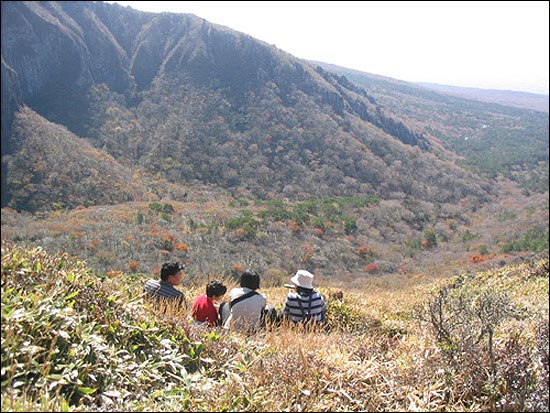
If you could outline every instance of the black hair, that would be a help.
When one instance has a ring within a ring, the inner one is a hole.
[[[223,296],[227,291],[227,287],[224,284],[217,280],[213,280],[208,283],[206,289],[206,293],[207,297],[219,296]]]
[[[260,278],[258,274],[254,271],[249,269],[242,272],[240,279],[240,286],[250,288],[251,290],[255,290],[259,288],[260,286]]]
[[[314,289],[305,288],[300,286],[296,286],[296,292],[301,295],[306,295],[308,296],[313,294],[314,290]]]
[[[174,261],[168,261],[170,262],[165,262],[162,266],[161,272],[160,274],[161,280],[162,280],[166,281],[170,275],[173,275],[183,269],[183,265],[181,263]]]

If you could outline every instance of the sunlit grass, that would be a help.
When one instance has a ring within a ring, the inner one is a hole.
[[[328,301],[328,323],[323,329],[307,330],[285,324],[249,335],[193,325],[189,320],[190,308],[160,313],[142,298],[143,277],[125,273],[111,278],[93,274],[83,264],[64,254],[49,254],[38,249],[29,250],[3,242],[2,251],[2,411],[368,411],[483,411],[492,410],[539,411],[548,409],[548,259],[462,277],[470,290],[506,292],[514,305],[522,310],[522,319],[505,319],[496,326],[493,353],[488,353],[485,338],[477,344],[462,336],[455,336],[457,348],[436,340],[434,325],[420,321],[417,310],[426,307],[437,291],[455,280],[438,280],[420,275],[372,278],[363,282],[361,288],[342,289],[342,299],[332,299],[335,286],[319,286]],[[282,307],[287,290],[281,287],[260,288],[272,306]],[[204,290],[207,281],[198,279],[182,288],[189,303]],[[230,289],[236,281],[224,279]],[[454,314],[467,317],[457,309]]]

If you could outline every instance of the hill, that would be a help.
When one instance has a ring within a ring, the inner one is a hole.
[[[508,105],[499,104],[470,100],[478,97],[470,93],[467,100],[465,91],[459,98],[455,93],[443,93],[443,86],[436,91],[394,79],[370,74],[325,63],[312,62],[320,67],[331,71],[361,87],[381,105],[393,113],[399,113],[406,125],[414,125],[415,129],[424,134],[436,136],[445,148],[460,156],[457,163],[483,176],[491,178],[502,175],[517,182],[527,189],[543,192],[548,188],[548,115],[538,111],[518,109],[509,105],[511,101],[519,103],[526,95],[509,93],[506,98]]]
[[[449,280],[399,277],[389,280],[367,280],[360,290],[345,287],[342,300],[333,298],[330,283],[319,287],[328,300],[328,328],[318,331],[303,331],[284,324],[250,336],[193,325],[188,319],[189,310],[161,315],[140,296],[144,279],[136,274],[98,275],[69,254],[50,254],[40,249],[26,249],[2,242],[2,411],[262,411],[548,411],[548,257],[493,271],[460,274]],[[278,310],[286,295],[284,287],[261,289]],[[186,285],[188,298],[203,292],[206,278]]]
[[[304,61],[246,35],[190,15],[145,13],[100,2],[2,2],[2,237],[77,255],[99,271],[125,271],[131,266],[151,270],[171,256],[188,262],[191,273],[201,276],[204,272],[231,274],[231,267],[249,263],[276,278],[302,265],[323,277],[344,281],[395,273],[453,273],[467,265],[497,266],[548,247],[548,118],[544,114],[457,98],[386,78],[344,75]]]
[[[529,109],[549,113],[549,99],[548,95],[523,92],[486,89],[459,87],[428,83],[419,83],[419,85],[432,89],[441,91],[448,94],[451,94],[469,99],[477,100],[525,109]]]
[[[110,156],[127,169],[126,175],[155,178],[154,186],[138,179],[145,192],[162,192],[163,183],[188,184],[212,184],[236,194],[263,199],[284,198],[297,200],[312,196],[341,196],[367,194],[385,199],[406,197],[455,204],[465,196],[483,203],[492,195],[490,182],[479,175],[480,164],[490,179],[500,174],[526,182],[525,186],[538,191],[544,182],[544,151],[548,149],[548,118],[535,113],[494,109],[482,112],[463,100],[462,123],[467,123],[470,140],[466,144],[460,126],[445,124],[449,111],[430,100],[427,108],[411,116],[414,100],[406,99],[396,106],[392,88],[373,95],[342,77],[314,66],[244,34],[208,22],[193,15],[145,13],[100,2],[9,2],[2,4],[2,53],[6,87],[2,89],[3,100],[15,103],[3,106],[3,160],[18,155],[35,126],[21,110],[26,107],[53,124],[58,124]],[[17,162],[4,162],[2,206],[31,211],[48,210],[53,203],[68,208],[101,204],[106,200],[95,190],[89,190],[86,197],[68,198],[44,177],[50,165],[44,162],[28,171]],[[480,149],[489,154],[496,143],[499,149],[487,163],[480,159]],[[440,122],[426,122],[434,108],[439,112]],[[33,182],[33,186],[22,189],[25,182]],[[515,141],[522,140],[519,151]],[[116,177],[117,171],[105,171]],[[34,195],[42,202],[32,202]]]
[[[101,2],[2,2],[2,183],[2,410],[193,411],[481,410],[548,411],[548,117],[545,113],[466,99],[395,80],[306,62],[244,34],[188,14],[146,13]],[[142,284],[169,258],[186,263],[184,289],[190,297],[200,293],[208,279],[221,278],[231,287],[244,267],[257,269],[270,303],[280,307],[289,276],[299,268],[310,270],[326,296],[343,289],[344,301],[329,300],[329,329],[314,333],[282,328],[249,337],[198,328],[187,321],[187,313],[159,315],[141,299]]]

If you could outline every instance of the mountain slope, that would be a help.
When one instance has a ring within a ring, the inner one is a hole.
[[[458,87],[429,83],[417,83],[420,85],[427,88],[436,90],[468,99],[472,99],[492,103],[496,103],[501,105],[534,110],[549,113],[549,99],[548,95],[514,91],[472,88],[466,87]]]
[[[2,227],[2,237],[75,254],[101,271],[156,267],[168,257],[188,262],[189,274],[232,274],[235,268],[249,264],[265,274],[293,273],[298,265],[326,278],[349,281],[378,274],[452,273],[458,266],[496,265],[522,257],[524,247],[537,252],[547,246],[548,220],[548,119],[544,114],[462,99],[379,77],[351,77],[304,61],[246,35],[218,26],[192,15],[146,13],[98,2],[2,2],[2,207]]]
[[[17,149],[13,155],[6,156],[5,160],[9,171],[7,182],[12,191],[14,205],[26,205],[29,210],[39,210],[45,207],[50,208],[86,206],[94,203],[101,204],[113,204],[144,197],[143,184],[128,168],[123,167],[111,156],[104,151],[93,147],[86,141],[76,136],[62,127],[46,120],[28,108],[24,107],[16,114],[14,124],[14,133],[17,137]],[[55,190],[55,198],[51,194],[51,190]],[[56,203],[51,203],[54,198]]]
[[[16,97],[46,119],[66,126],[69,130],[110,154],[122,165],[136,164],[153,176],[174,183],[204,182],[227,188],[234,192],[262,198],[283,196],[293,198],[373,193],[384,198],[410,196],[442,202],[456,202],[465,196],[484,201],[489,194],[491,185],[448,162],[452,155],[437,146],[437,141],[407,126],[396,112],[391,113],[362,91],[340,78],[324,71],[318,71],[308,64],[251,37],[207,22],[192,15],[140,13],[113,5],[85,2],[8,2],[2,4],[2,58],[15,74],[21,89],[9,88],[2,94]],[[7,179],[7,194],[2,203],[19,209],[30,209]],[[7,124],[7,133],[2,135],[6,156],[20,137],[11,133]],[[55,188],[51,188],[50,197],[43,206],[57,202]],[[102,202],[94,191],[90,191],[91,202]],[[423,171],[412,179],[414,169]],[[4,113],[9,119],[11,107]]]
[[[467,99],[417,86],[413,84],[320,62],[311,62],[321,67],[331,71],[361,87],[392,115],[398,114],[406,124],[411,126],[426,136],[434,138],[446,148],[462,157],[459,164],[485,177],[492,178],[502,175],[519,183],[528,191],[545,192],[548,188],[549,119],[547,113]]]

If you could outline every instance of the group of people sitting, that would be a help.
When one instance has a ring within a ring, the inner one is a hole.
[[[244,270],[240,276],[240,286],[232,289],[229,294],[229,301],[223,301],[228,288],[218,280],[211,281],[207,284],[205,293],[197,296],[191,307],[191,315],[195,323],[211,326],[221,326],[226,329],[247,332],[254,331],[267,325],[279,324],[284,320],[290,320],[293,324],[306,323],[324,324],[326,318],[326,301],[319,291],[315,290],[313,286],[314,275],[306,270],[298,270],[294,276],[290,278],[291,284],[285,284],[290,290],[287,295],[285,303],[279,314],[274,307],[267,305],[267,297],[257,291],[260,287],[260,277],[254,270]],[[160,274],[160,280],[148,280],[144,286],[144,291],[152,298],[159,302],[170,303],[187,306],[184,294],[174,287],[181,283],[183,266],[177,262],[167,262],[162,267]]]

